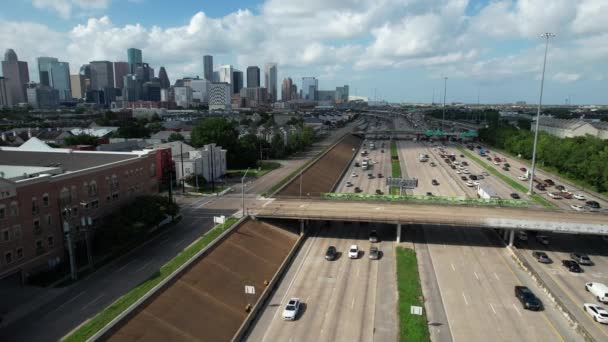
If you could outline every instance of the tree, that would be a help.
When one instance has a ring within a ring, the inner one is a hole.
[[[233,160],[232,158],[231,168],[236,168],[238,169],[250,167],[255,167],[259,153],[258,149],[259,143],[258,139],[255,135],[251,134],[247,134],[238,141],[238,150],[233,153]]]
[[[115,133],[117,137],[130,139],[131,138],[148,138],[150,134],[150,129],[145,126],[145,124],[141,124],[137,121],[129,121],[121,126],[120,126],[116,133]]]
[[[270,144],[270,153],[273,158],[278,159],[283,158],[284,156],[286,151],[285,142],[282,135],[278,133],[275,133],[272,138]]]
[[[210,143],[215,143],[232,153],[237,144],[238,133],[231,123],[224,118],[210,118],[200,122],[200,123],[193,128],[191,135],[191,142],[194,147],[201,147]]]
[[[66,146],[87,145],[91,145],[95,146],[99,145],[98,140],[98,138],[94,136],[86,134],[78,134],[80,135],[70,136],[65,138],[64,141],[64,145]]]
[[[168,137],[168,141],[171,142],[178,141],[182,141],[184,140],[184,136],[179,133],[173,133]]]

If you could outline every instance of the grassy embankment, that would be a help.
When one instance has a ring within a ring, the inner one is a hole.
[[[398,300],[399,324],[399,341],[430,341],[430,338],[426,316],[424,309],[424,303],[419,276],[415,250],[399,247],[396,248],[397,268],[397,283],[399,299]],[[414,315],[410,313],[410,306],[419,306],[423,307],[423,315]]]
[[[401,170],[399,158],[397,148],[395,141],[391,141],[390,152],[391,150],[391,166],[392,172],[391,176],[394,178],[401,178],[402,174],[401,175]],[[390,193],[392,195],[399,195],[399,189],[395,188],[391,188]]]

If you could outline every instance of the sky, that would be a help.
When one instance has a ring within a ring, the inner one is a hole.
[[[144,60],[157,70],[164,65],[171,81],[186,76],[203,76],[202,55],[213,54],[215,65],[230,64],[243,71],[250,65],[264,66],[267,62],[278,62],[279,89],[282,78],[291,77],[299,88],[304,75],[319,78],[319,88],[327,91],[348,83],[351,94],[394,102],[437,102],[443,101],[444,78],[447,77],[446,102],[485,103],[538,102],[545,41],[540,35],[547,31],[557,35],[549,41],[543,103],[564,104],[567,98],[573,104],[608,104],[608,0],[314,0],[195,0],[10,0],[10,6],[4,4],[0,13],[0,52],[12,47],[20,59],[28,62],[32,81],[38,81],[36,57],[51,56],[70,63],[71,73],[76,74],[81,65],[92,60],[126,61],[128,47],[142,48]]]

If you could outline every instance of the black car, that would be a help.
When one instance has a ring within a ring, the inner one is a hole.
[[[384,193],[379,189],[377,189],[375,193],[378,195],[383,195]]]
[[[382,173],[378,173],[377,176],[377,178],[383,178],[383,174]]]
[[[525,286],[515,286],[515,295],[519,300],[524,308],[524,309],[529,310],[538,311],[542,310],[542,302],[534,294],[530,289]]]
[[[381,153],[384,153],[384,149],[381,149]]]
[[[468,180],[466,176],[461,176],[461,178],[463,181],[467,181]]]
[[[464,155],[462,154],[459,156],[462,158],[464,158]]]
[[[361,193],[362,191],[359,187],[355,187],[354,192],[357,193]]]
[[[586,201],[586,205],[591,208],[596,209],[600,209],[600,204],[596,201]]]
[[[452,170],[453,169],[454,169],[458,168],[454,165],[451,165]]]
[[[472,180],[478,180],[478,177],[475,175],[469,175],[469,179]]]
[[[325,257],[326,260],[331,261],[335,260],[337,256],[337,251],[336,247],[332,246],[329,246],[326,252]]]
[[[502,170],[503,169],[505,171],[510,171],[510,168],[506,166],[503,166]]]
[[[569,271],[575,273],[581,273],[584,271],[583,270],[577,262],[572,260],[562,260],[562,265]]]
[[[504,166],[508,168],[510,168],[510,164],[508,163],[504,163]]]
[[[462,161],[461,164],[461,165],[466,166],[468,166],[468,163],[466,161]]]
[[[511,198],[516,199],[520,199],[520,196],[516,193],[511,193],[510,196]]]
[[[432,180],[432,185],[436,185],[435,186],[439,185],[439,182],[435,179]]]
[[[432,192],[426,192],[426,196],[433,196]]]
[[[536,185],[536,187],[538,190],[545,191],[546,189],[544,185],[539,183],[539,184]]]
[[[548,255],[544,252],[540,251],[534,251],[532,254],[533,256],[538,262],[547,264],[552,263],[552,261]]]

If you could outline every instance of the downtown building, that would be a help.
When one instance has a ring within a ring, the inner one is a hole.
[[[27,62],[19,61],[17,55],[14,50],[8,49],[5,53],[3,62],[2,60],[2,71],[4,79],[4,85],[6,89],[7,107],[12,107],[27,102],[26,88],[30,81],[28,66]]]
[[[60,101],[68,101],[72,99],[71,85],[71,81],[69,69],[69,63],[65,62],[60,62],[57,58],[49,57],[37,57],[37,62],[39,73],[39,84],[46,86],[51,87],[57,90]]]
[[[220,83],[211,83],[209,93],[209,110],[231,110],[232,90],[231,84],[219,82]]]
[[[278,88],[277,67],[277,63],[267,63],[265,67],[265,86],[268,92],[269,101],[272,103],[276,102],[278,97],[277,88]]]

